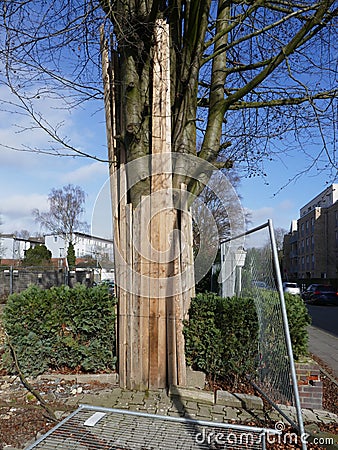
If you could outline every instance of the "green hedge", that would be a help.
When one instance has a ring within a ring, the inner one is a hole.
[[[22,370],[25,375],[36,375],[50,369],[60,370],[65,367],[78,370],[95,372],[114,369],[116,364],[115,347],[115,308],[116,300],[108,294],[106,287],[100,286],[91,288],[79,285],[71,289],[67,287],[60,287],[43,290],[36,286],[32,286],[20,294],[14,294],[10,296],[4,310],[3,323],[15,350]],[[12,363],[8,349],[7,356],[3,358],[9,371]]]
[[[197,369],[203,371],[214,379],[225,379],[235,383],[246,374],[253,373],[256,367],[258,343],[258,320],[254,300],[250,298],[222,298],[212,293],[205,293],[196,295],[192,300],[189,312],[189,321],[185,322],[184,331],[185,338],[187,363]],[[285,299],[294,354],[296,358],[307,353],[307,334],[306,327],[310,322],[310,318],[300,297],[287,295]]]

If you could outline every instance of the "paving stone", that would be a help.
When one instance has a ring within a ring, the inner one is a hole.
[[[226,391],[218,390],[216,392],[216,404],[233,407],[237,407],[238,408],[242,407],[242,401],[234,395]]]
[[[304,423],[308,422],[313,423],[311,422],[315,422],[319,419],[318,418],[315,413],[311,410],[302,410],[302,414]]]
[[[238,415],[240,412],[241,411],[236,408],[228,407],[225,407],[224,410],[225,415],[226,419],[226,421],[233,420],[238,420]]]
[[[195,410],[197,413],[198,408],[197,403],[193,401],[187,401],[184,406],[186,409]]]
[[[210,419],[211,417],[211,408],[204,405],[198,405],[197,417],[198,416],[200,416],[206,418],[206,419]]]
[[[173,404],[173,399],[167,396],[166,397],[166,398],[155,399],[155,402],[159,403],[166,406],[170,408]],[[176,404],[182,404],[182,402],[176,401]]]
[[[188,411],[186,410],[183,416],[184,417],[190,419],[197,419],[197,415],[195,411],[196,410],[190,411]]]
[[[174,417],[183,417],[184,415],[184,411],[180,412],[174,411],[169,411],[168,414],[169,416]]]
[[[171,397],[175,396],[180,398],[184,400],[189,400],[209,404],[214,405],[214,393],[210,391],[197,390],[193,389],[185,388],[179,386],[175,386],[171,385],[169,389],[169,396]]]
[[[156,414],[163,415],[168,415],[169,408],[165,406],[161,405],[159,405],[156,410]]]
[[[129,403],[132,404],[138,405],[139,404],[143,404],[144,402],[144,397],[145,399],[144,393],[140,392],[136,392],[132,394],[132,397]]]
[[[256,410],[263,409],[263,402],[261,398],[253,395],[245,394],[233,394],[235,397],[241,401],[242,407],[247,408],[245,409]]]
[[[320,422],[325,423],[323,424],[334,423],[338,423],[338,416],[335,414],[329,412],[319,411],[314,411],[315,414],[317,418],[317,423]]]
[[[130,408],[130,407],[129,403],[123,403],[119,402],[116,406],[117,409],[125,409],[129,410]]]
[[[238,415],[238,419],[242,422],[252,421],[253,417],[253,415],[248,411],[244,410],[240,410],[239,414]]]
[[[146,409],[151,408],[156,408],[156,406],[157,402],[152,399],[147,399],[143,401],[143,404]]]
[[[204,373],[200,371],[196,371],[194,370],[190,367],[188,367],[186,373],[187,387],[204,389],[206,382],[206,377]]]
[[[224,413],[222,414],[211,412],[211,421],[222,423],[225,417],[225,414]]]
[[[120,398],[123,399],[131,400],[132,398],[133,393],[132,391],[124,390],[123,390],[120,395]]]
[[[169,408],[169,412],[176,412],[183,413],[185,410],[185,405],[181,404],[172,404]]]
[[[157,409],[155,408],[149,408],[145,410],[148,414],[156,414]]]
[[[212,408],[211,412],[216,414],[220,414],[224,415],[224,406],[219,404],[215,404]]]
[[[118,401],[117,400],[113,401],[112,400],[111,398],[107,397],[100,398],[99,396],[96,396],[91,399],[87,399],[86,398],[86,402],[80,402],[83,404],[89,404],[95,406],[100,406],[110,408],[116,408],[118,403]]]
[[[294,420],[298,419],[297,418],[297,412],[295,407],[293,406],[281,405],[279,404],[278,406],[280,410],[286,414],[287,415]],[[302,410],[303,412],[303,409]]]

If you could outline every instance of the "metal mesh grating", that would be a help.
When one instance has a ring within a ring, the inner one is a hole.
[[[104,450],[154,450],[177,449],[264,449],[266,434],[279,434],[276,430],[228,424],[217,423],[165,416],[153,415],[144,413],[113,409],[94,407],[82,405],[76,411],[25,450],[35,449],[44,450],[93,450],[97,449]]]

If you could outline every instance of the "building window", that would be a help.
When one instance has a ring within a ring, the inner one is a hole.
[[[309,256],[306,256],[306,270],[309,270],[310,268],[309,262],[310,262]]]
[[[311,232],[315,231],[314,230],[314,219],[312,216],[311,221]]]
[[[314,254],[312,254],[311,261],[311,269],[314,270],[315,266],[315,259]]]
[[[58,236],[54,236],[54,242],[57,242],[58,240]]]

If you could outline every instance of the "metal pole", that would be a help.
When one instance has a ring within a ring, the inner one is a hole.
[[[300,436],[301,436],[302,450],[307,450],[307,446],[303,439],[305,433],[301,409],[298,387],[292,347],[285,303],[284,295],[282,287],[282,282],[279,264],[278,255],[275,237],[272,222],[269,218],[268,223],[271,243],[276,275],[277,280],[277,284],[280,300],[283,321],[285,334],[290,366],[291,375],[293,386],[297,416]]]
[[[10,266],[10,279],[9,281],[10,285],[9,287],[10,295],[13,294],[13,266]]]

